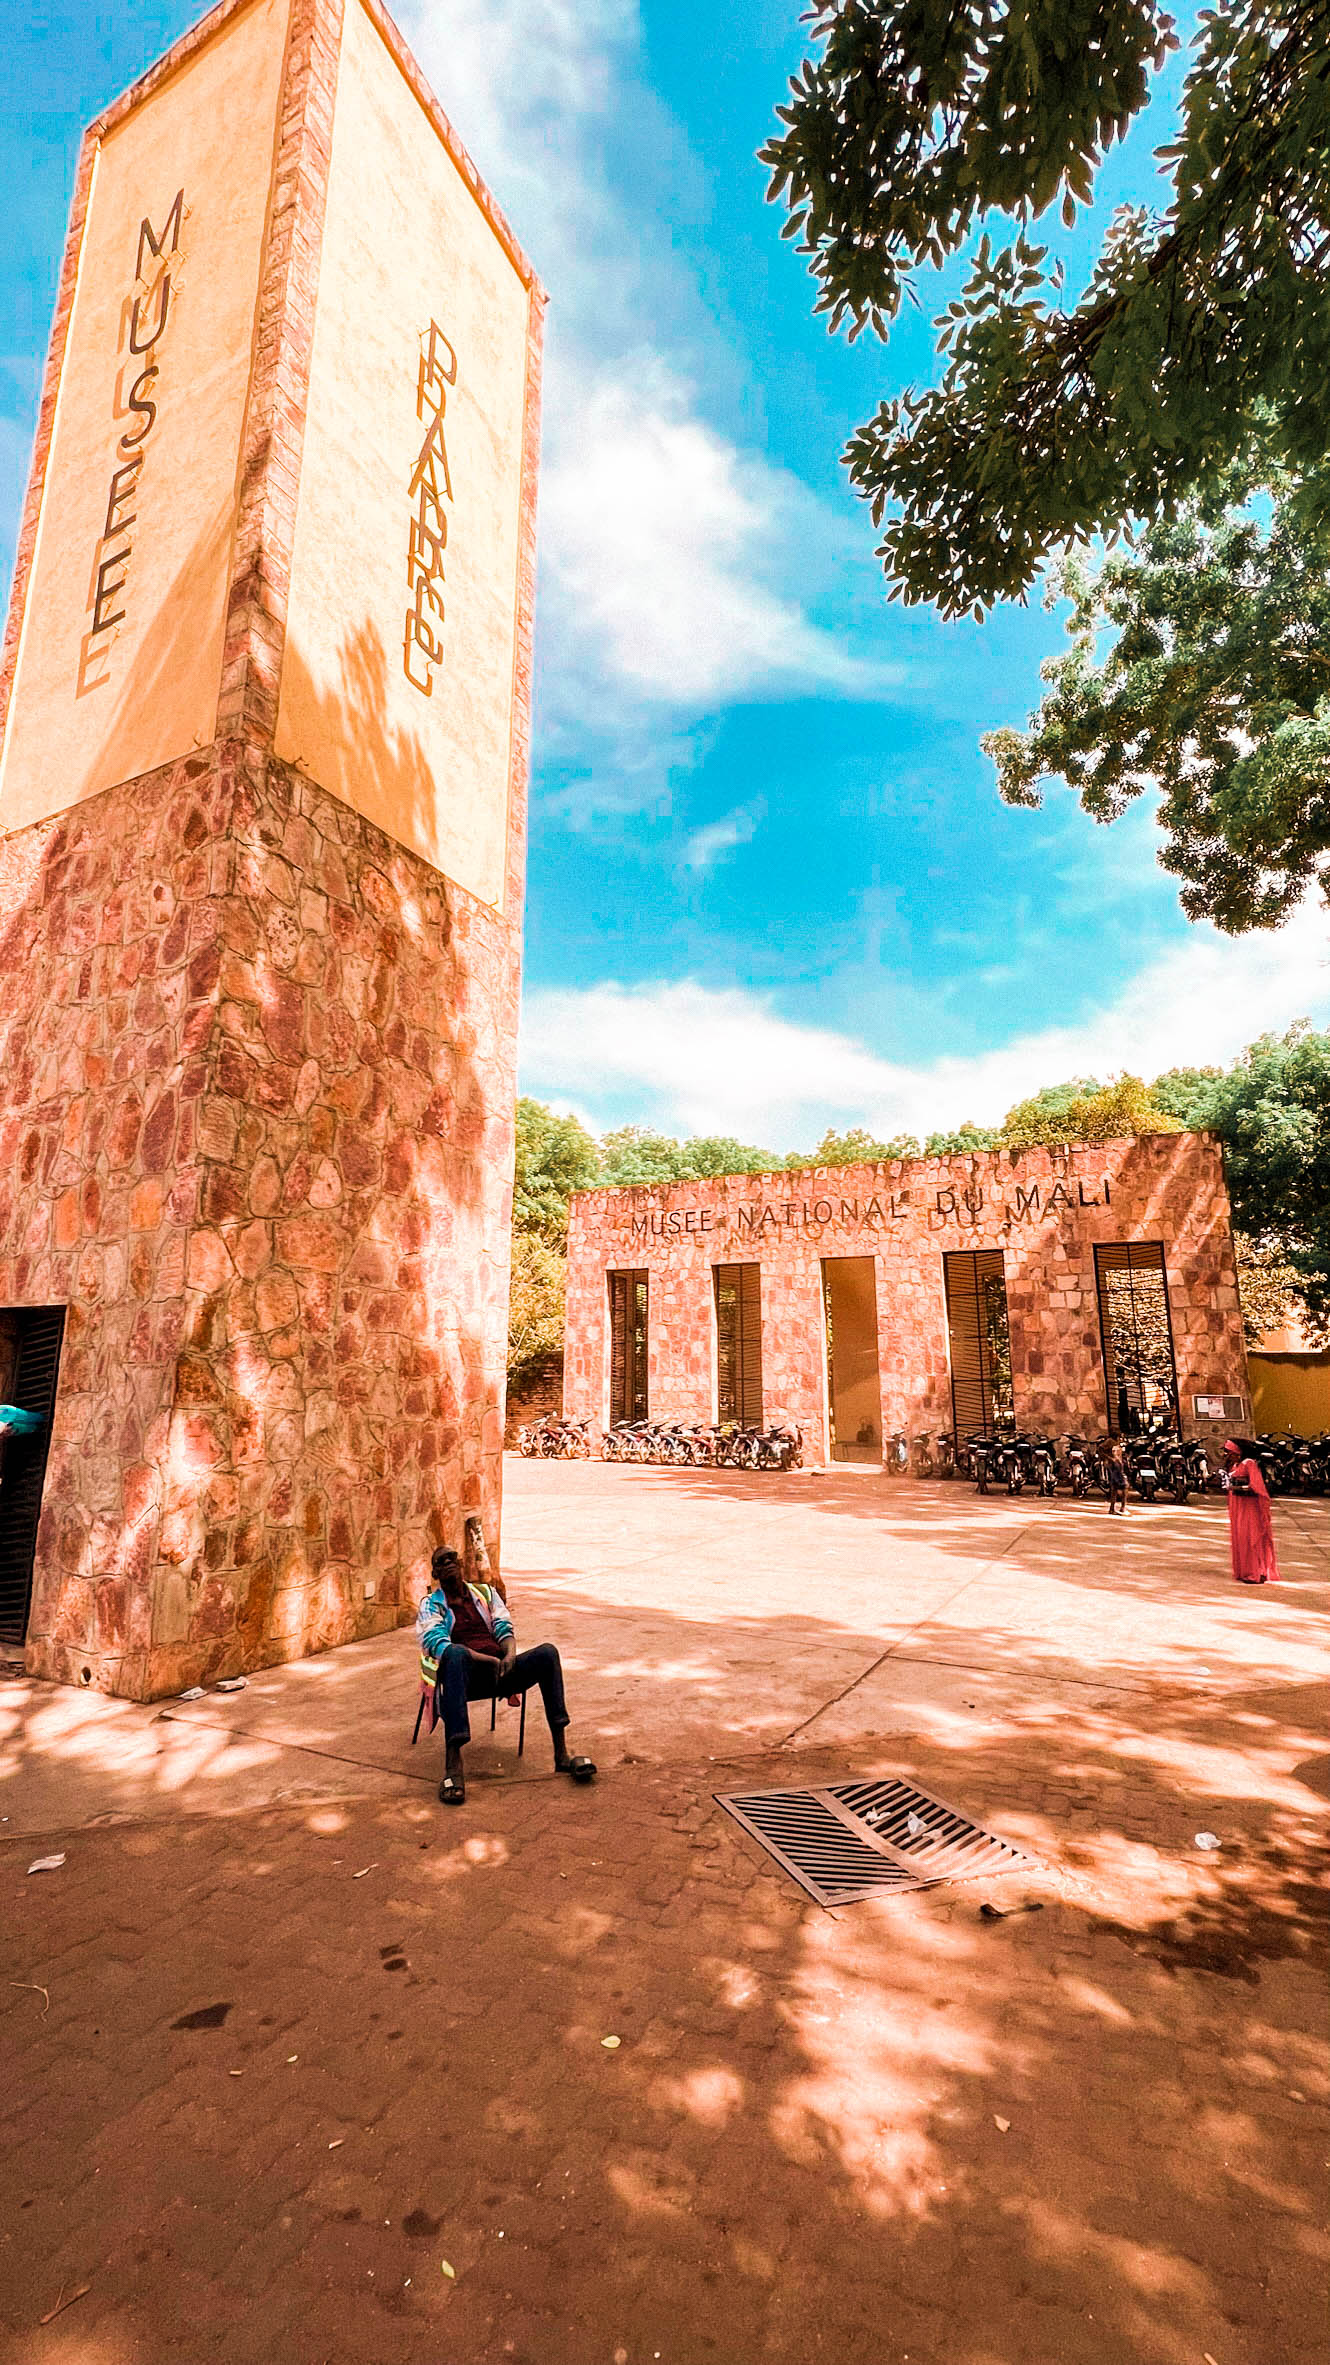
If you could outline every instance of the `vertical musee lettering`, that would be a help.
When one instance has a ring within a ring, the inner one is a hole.
[[[117,390],[128,376],[130,383],[118,416],[127,414],[130,423],[118,436],[102,529],[91,570],[90,623],[81,647],[79,691],[98,687],[110,678],[106,665],[115,628],[126,620],[128,591],[140,479],[160,404],[152,392],[160,375],[159,348],[166,334],[179,262],[185,208],[183,187],[178,190],[159,232],[146,214],[139,224],[133,285],[123,308],[122,363]]]
[[[454,499],[444,426],[449,389],[456,384],[458,369],[457,351],[433,319],[423,340],[417,373],[416,411],[425,431],[409,483],[409,496],[414,505],[408,532],[407,573],[409,599],[404,622],[403,666],[407,679],[426,697],[432,696],[433,672],[444,656],[440,634],[445,614],[443,590],[450,507]]]

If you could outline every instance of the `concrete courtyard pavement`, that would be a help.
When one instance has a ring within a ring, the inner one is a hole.
[[[560,1642],[578,1740],[602,1767],[587,1793],[556,1780],[537,1708],[519,1767],[511,1711],[472,1745],[466,1808],[437,1806],[438,1744],[410,1748],[414,1665],[406,1633],[253,1678],[244,1692],[146,1708],[16,1680],[0,1686],[0,1880],[8,2138],[0,2182],[0,2326],[23,2365],[361,2364],[516,2359],[531,2365],[795,2365],[822,2356],[864,2365],[1307,2365],[1324,2354],[1325,1942],[1317,1911],[1330,1760],[1324,1735],[1330,1504],[1275,1506],[1284,1584],[1270,1592],[1231,1586],[1223,1503],[1137,1510],[1110,1528],[1102,1507],[991,1498],[857,1472],[755,1477],[509,1461],[504,1558],[520,1637]],[[823,1913],[714,1806],[713,1791],[899,1770],[1005,1831],[1038,1862],[1029,1873]],[[1040,1908],[985,1921],[985,1898]]]

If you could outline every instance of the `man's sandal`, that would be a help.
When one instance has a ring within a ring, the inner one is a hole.
[[[596,1778],[597,1768],[594,1761],[583,1755],[571,1756],[557,1771],[567,1772],[574,1782],[583,1785],[591,1783]]]
[[[465,1802],[465,1781],[458,1751],[457,1763],[446,1763],[444,1776],[439,1786],[438,1795],[440,1802],[451,1805],[459,1805]]]

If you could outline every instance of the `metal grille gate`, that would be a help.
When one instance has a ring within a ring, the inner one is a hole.
[[[717,1407],[720,1421],[737,1421],[747,1427],[760,1427],[762,1420],[762,1359],[760,1267],[757,1263],[716,1265],[714,1273],[717,1337]]]
[[[25,1639],[31,1597],[33,1565],[55,1399],[65,1316],[64,1307],[17,1309],[11,1316],[17,1339],[14,1371],[7,1400],[41,1417],[41,1431],[29,1437],[11,1436],[0,1445],[0,1640],[14,1645]]]
[[[1163,1249],[1161,1242],[1096,1245],[1094,1254],[1110,1432],[1129,1431],[1153,1414],[1175,1422],[1178,1408],[1177,1380]]]
[[[1013,1414],[1009,1328],[1003,1252],[999,1250],[945,1252],[943,1259],[950,1352],[954,1427],[957,1439],[1011,1422]]]

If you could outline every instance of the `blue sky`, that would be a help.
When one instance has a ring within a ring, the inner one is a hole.
[[[803,49],[797,4],[764,0],[401,0],[397,17],[547,283],[550,301],[523,1085],[592,1121],[731,1131],[780,1149],[813,1142],[828,1122],[919,1128],[992,1118],[1040,1080],[1230,1056],[1259,1029],[1330,1012],[1322,916],[1309,911],[1281,934],[1231,943],[1182,920],[1145,802],[1111,831],[1098,828],[1056,787],[1038,815],[1002,808],[976,741],[984,728],[1025,719],[1060,631],[1038,604],[964,626],[886,604],[868,517],[846,488],[837,455],[882,393],[933,373],[931,317],[959,265],[882,346],[831,339],[812,315],[813,283],[779,232],[754,156]],[[0,0],[9,86],[25,106],[0,120],[5,185],[18,194],[1,263],[10,350],[0,361],[0,536],[10,561],[80,126],[199,12],[164,0],[21,6]],[[1055,239],[1076,278],[1113,202],[1149,195],[1176,61],[1155,110],[1105,168],[1093,217]]]

